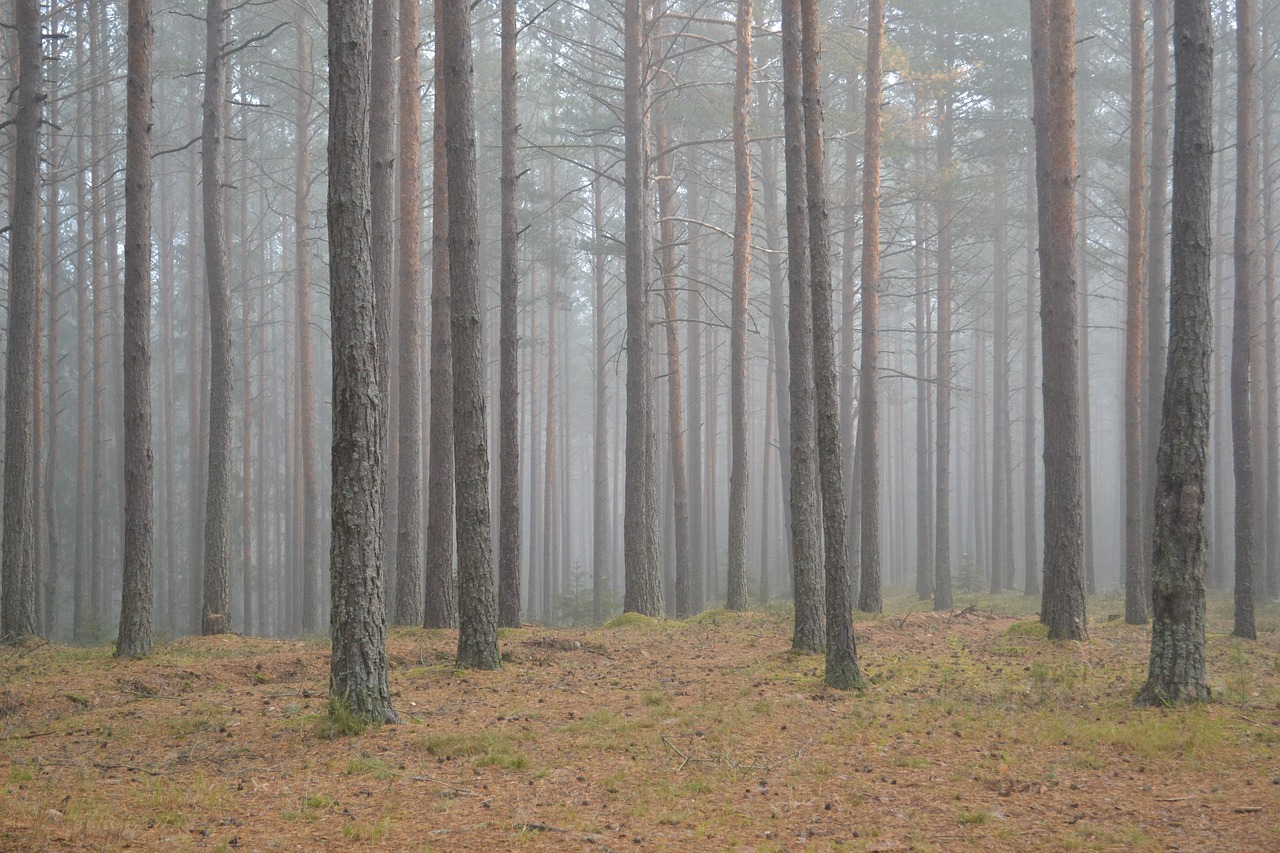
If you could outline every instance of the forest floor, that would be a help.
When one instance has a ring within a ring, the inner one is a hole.
[[[493,673],[455,670],[453,632],[395,629],[390,637],[391,685],[403,723],[337,736],[326,712],[327,642],[224,637],[168,642],[145,662],[116,662],[109,649],[38,643],[0,650],[0,850],[122,849],[641,850],[1096,850],[1277,851],[1280,841],[1280,607],[1260,610],[1258,643],[1231,639],[1228,601],[1211,605],[1209,646],[1212,705],[1138,710],[1131,701],[1146,676],[1149,629],[1123,625],[1117,602],[1092,600],[1088,643],[1050,643],[1029,610],[1035,603],[1013,594],[995,598],[957,596],[967,610],[934,615],[906,596],[889,601],[885,615],[856,623],[860,661],[869,683],[864,693],[835,693],[821,685],[822,658],[789,652],[789,614],[710,611],[683,623],[626,616],[595,630],[530,627],[501,633],[504,667]]]

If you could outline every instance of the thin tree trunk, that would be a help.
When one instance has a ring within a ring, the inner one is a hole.
[[[655,617],[661,614],[662,598],[659,549],[654,416],[652,400],[652,335],[649,323],[649,283],[650,249],[648,120],[649,110],[648,68],[650,13],[647,0],[625,0],[624,22],[625,276],[627,307],[626,499],[624,508],[625,610]]]
[[[1011,526],[1011,508],[1007,500],[1010,462],[1009,370],[1008,353],[1009,317],[1007,177],[1003,168],[998,164],[994,170],[995,221],[993,247],[995,255],[994,273],[993,398],[990,406],[993,422],[991,485],[991,560],[990,591],[994,594],[1001,592],[1008,584],[1010,550],[1005,547]]]
[[[1037,248],[1037,229],[1033,227],[1028,233],[1026,249],[1026,303],[1024,317],[1023,418],[1024,534],[1024,557],[1025,571],[1023,591],[1028,596],[1040,594],[1036,520],[1035,390],[1036,386],[1035,329],[1037,282],[1036,252]],[[1027,206],[1031,207],[1035,201],[1037,188],[1034,178],[1034,160],[1032,160],[1027,182]]]
[[[858,451],[860,456],[861,522],[859,610],[876,613],[882,611],[880,535],[879,524],[880,502],[878,375],[879,339],[880,189],[882,71],[882,52],[884,37],[884,9],[882,0],[869,0],[867,52],[862,203],[863,234],[861,267],[862,349],[858,415]]]
[[[935,501],[934,599],[933,610],[948,611],[953,607],[950,542],[951,374],[952,297],[951,292],[953,231],[952,224],[952,208],[945,188],[936,203],[937,233],[937,292],[936,449]],[[951,168],[953,139],[951,94],[947,93],[938,100],[937,164],[940,174],[946,176]]]
[[[518,124],[516,97],[518,32],[515,0],[501,0],[501,213],[499,405],[499,625],[506,627],[518,627],[520,623],[520,469],[519,446],[518,307],[516,185],[516,139]]]
[[[128,68],[127,101],[124,352],[125,470],[125,515],[122,605],[116,657],[134,658],[149,655],[152,647],[152,554],[154,535],[150,368],[151,292],[151,193],[152,57],[154,45],[150,0],[128,0]]]
[[[605,318],[607,273],[604,247],[605,209],[603,192],[604,184],[599,147],[593,149],[593,164],[596,177],[592,184],[592,232],[596,247],[593,257],[594,291],[593,306],[594,334],[593,338],[595,391],[594,396],[593,447],[593,621],[598,625],[605,620],[612,577],[610,536],[613,520],[608,465],[608,388],[606,379],[608,366],[605,347]]]
[[[479,294],[479,246],[477,230],[476,159],[470,8],[466,0],[441,0],[445,4],[438,38],[447,84],[442,92],[447,116],[446,147],[449,204],[448,237],[450,268],[450,319],[452,351],[455,478],[459,591],[459,631],[457,665],[464,668],[497,669],[500,665],[497,640],[497,604],[492,571],[487,434],[483,376],[484,363]]]
[[[685,413],[688,436],[688,456],[687,473],[689,481],[690,551],[693,566],[703,561],[706,551],[705,518],[703,494],[703,434],[704,420],[702,416],[703,393],[702,386],[702,305],[704,298],[700,231],[701,215],[701,190],[694,190],[687,194],[688,215],[687,284],[687,312],[688,316],[686,346],[688,389]],[[695,613],[702,611],[706,597],[706,572],[701,568],[695,568],[690,575],[690,610]],[[702,174],[695,147],[690,153],[687,168],[688,174],[695,177]]]
[[[1125,619],[1128,624],[1145,624],[1148,618],[1146,547],[1142,537],[1145,529],[1142,425],[1144,402],[1142,395],[1142,372],[1144,360],[1147,283],[1144,266],[1145,222],[1144,198],[1145,182],[1144,146],[1145,140],[1145,29],[1143,0],[1129,0],[1130,25],[1129,184],[1127,218],[1127,235],[1124,442],[1125,476]]]
[[[1254,110],[1257,51],[1252,0],[1236,0],[1237,79],[1236,84],[1236,200],[1233,250],[1235,291],[1231,368],[1231,405],[1235,486],[1234,636],[1256,640],[1253,592],[1255,557],[1253,438],[1251,399],[1252,337],[1255,331],[1254,302],[1258,290],[1255,240],[1257,155]]]
[[[225,633],[231,630],[229,583],[229,536],[232,369],[229,289],[225,219],[224,158],[225,109],[227,21],[229,14],[221,0],[208,0],[206,15],[206,43],[202,135],[202,200],[206,282],[209,304],[210,361],[209,382],[209,448],[205,512],[201,633],[205,635]]]
[[[915,288],[916,452],[916,595],[921,602],[932,598],[934,579],[934,554],[931,538],[933,527],[933,479],[931,467],[930,392],[930,337],[928,330],[930,315],[930,299],[926,269],[925,247],[926,237],[925,206],[922,198],[917,198],[912,205]],[[918,89],[914,94],[913,119],[916,126],[922,126],[924,99]],[[913,153],[913,161],[919,173],[923,174],[926,167],[923,146],[917,145]]]
[[[730,344],[730,405],[731,445],[727,589],[726,606],[733,611],[746,609],[748,600],[746,570],[746,534],[748,478],[746,331],[751,253],[752,178],[748,142],[748,114],[752,65],[751,42],[752,9],[750,0],[738,0],[736,18],[736,67],[732,121],[735,186],[735,207],[732,256],[732,298]]]
[[[430,399],[429,473],[428,478],[424,626],[430,628],[447,628],[456,626],[453,571],[455,529],[454,510],[454,447],[449,234],[449,182],[445,143],[448,127],[445,91],[448,86],[442,52],[437,48],[434,68],[436,96],[434,100],[432,252]],[[444,2],[435,3],[435,30],[441,32]]]

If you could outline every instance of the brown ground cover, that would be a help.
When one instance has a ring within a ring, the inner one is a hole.
[[[870,684],[862,694],[840,695],[821,686],[821,657],[791,654],[788,615],[707,613],[683,623],[624,617],[610,627],[582,630],[531,627],[503,633],[504,668],[496,672],[459,672],[452,667],[453,632],[396,629],[391,636],[392,686],[404,723],[339,736],[326,711],[327,645],[323,642],[223,637],[180,639],[143,662],[115,662],[108,649],[35,644],[0,650],[0,850],[120,849],[641,850],[1127,850],[1272,851],[1280,849],[1280,661],[1275,610],[1263,614],[1260,642],[1239,643],[1215,619],[1209,643],[1215,704],[1183,709],[1134,709],[1131,700],[1145,675],[1148,631],[1105,618],[1091,622],[1089,643],[1050,643],[1035,622],[992,613],[1027,608],[1021,597],[1005,596],[959,614],[899,613],[857,623],[859,653]]]

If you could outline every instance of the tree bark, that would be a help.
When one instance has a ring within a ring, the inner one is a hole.
[[[1236,0],[1237,79],[1236,84],[1236,200],[1233,249],[1235,292],[1230,383],[1235,487],[1234,636],[1256,640],[1253,592],[1255,564],[1255,482],[1253,465],[1254,445],[1251,375],[1252,361],[1252,340],[1256,325],[1254,304],[1258,287],[1254,232],[1257,217],[1256,184],[1257,157],[1254,109],[1255,92],[1256,38],[1252,0]]]
[[[201,633],[205,635],[225,633],[231,630],[229,583],[229,549],[232,369],[229,290],[225,220],[224,154],[227,21],[230,14],[221,0],[208,0],[206,15],[206,43],[202,135],[202,205],[210,340],[208,464],[205,509]]]
[[[882,0],[869,0],[868,20],[864,141],[862,214],[863,226],[861,270],[862,344],[858,415],[858,451],[860,455],[861,522],[859,610],[875,613],[882,611],[879,514],[880,500],[878,379],[879,334],[880,176],[883,71],[884,11]]]
[[[802,32],[803,0],[784,0],[782,7],[782,30],[786,222],[788,239],[788,254],[790,367],[791,527],[793,598],[795,608],[793,646],[797,651],[822,651],[825,646],[825,635],[817,472],[817,450],[810,243],[806,160]]]
[[[429,471],[428,475],[424,626],[430,628],[447,628],[456,626],[453,571],[455,547],[454,490],[454,447],[449,235],[449,184],[445,141],[448,128],[446,100],[443,95],[448,85],[442,52],[437,48],[434,61],[435,89],[433,124],[433,203],[432,226],[431,355],[429,373],[430,398]],[[443,31],[443,0],[434,6],[436,33]]]
[[[1171,278],[1170,346],[1163,405],[1154,518],[1153,621],[1148,680],[1137,697],[1138,704],[1163,706],[1171,702],[1206,701],[1210,698],[1205,669],[1205,607],[1204,578],[1207,547],[1203,508],[1207,482],[1210,355],[1212,343],[1212,317],[1210,307],[1210,178],[1212,162],[1212,26],[1209,0],[1175,0],[1176,84],[1173,195]]]
[[[122,605],[116,657],[134,658],[149,655],[152,645],[153,466],[151,436],[150,345],[151,316],[151,190],[152,58],[154,46],[151,0],[129,0],[128,9],[125,278],[124,307],[125,515]]]
[[[458,667],[496,670],[500,665],[497,638],[497,604],[492,571],[487,434],[483,377],[484,363],[479,295],[479,247],[477,226],[476,159],[470,7],[466,0],[444,0],[439,40],[447,84],[442,91],[447,119],[446,144],[449,208],[448,229],[453,387],[453,409],[459,598]]]
[[[328,6],[329,85],[328,208],[330,267],[330,300],[333,348],[332,534],[330,564],[332,594],[330,693],[331,706],[344,706],[349,713],[373,722],[399,722],[391,703],[387,677],[384,583],[383,482],[386,475],[384,409],[378,398],[380,361],[372,262],[369,130],[371,38],[368,0],[341,0]]]
[[[39,133],[44,99],[39,5],[37,0],[17,0],[15,23],[18,42],[18,83],[10,241],[10,286],[6,372],[4,499],[4,517],[0,604],[0,637],[9,642],[38,633],[34,559],[33,456],[38,450],[33,444],[33,399],[30,393],[36,344],[34,332],[40,283],[39,258]]]
[[[1084,639],[1087,635],[1083,565],[1083,530],[1080,443],[1076,258],[1075,60],[1074,55],[1075,10],[1073,2],[1050,4],[1037,0],[1032,13],[1040,21],[1033,24],[1033,73],[1047,80],[1036,92],[1037,184],[1040,189],[1041,324],[1044,361],[1045,475],[1045,557],[1041,620],[1048,626],[1050,639]]]
[[[520,624],[520,582],[521,578],[518,335],[518,306],[516,186],[516,139],[518,124],[516,97],[518,33],[515,0],[501,0],[501,208],[499,418],[499,625],[517,628]]]
[[[935,498],[934,611],[948,611],[953,607],[950,544],[951,374],[952,297],[951,292],[953,232],[951,220],[953,216],[948,190],[945,185],[936,203],[937,233],[937,288],[936,455]],[[954,130],[952,126],[952,99],[949,92],[938,99],[937,162],[940,174],[946,177],[951,169]]]
[[[421,177],[419,156],[422,88],[420,61],[419,0],[399,0],[399,123],[397,145],[399,203],[397,280],[399,291],[398,341],[399,345],[398,448],[398,470],[395,623],[418,626],[423,620],[422,551],[422,467],[421,332],[422,316],[421,293]]]
[[[732,253],[732,297],[730,343],[730,406],[731,444],[727,589],[726,606],[732,610],[745,610],[748,602],[746,567],[746,533],[748,482],[746,331],[751,253],[752,174],[748,144],[748,115],[752,66],[752,8],[750,0],[738,0],[736,16],[736,66],[732,118],[735,193]]]
[[[1145,487],[1142,432],[1144,401],[1142,395],[1142,376],[1144,361],[1147,284],[1144,267],[1145,225],[1144,195],[1145,187],[1145,28],[1143,0],[1129,0],[1130,22],[1129,185],[1127,219],[1127,235],[1124,442],[1125,478],[1125,619],[1128,624],[1145,624],[1148,619],[1147,573],[1144,514]]]
[[[625,284],[627,304],[627,329],[626,478],[624,516],[624,610],[655,617],[661,614],[662,602],[658,525],[654,415],[652,405],[652,335],[649,322],[650,245],[648,119],[649,111],[648,58],[651,17],[647,0],[626,0],[624,15]]]

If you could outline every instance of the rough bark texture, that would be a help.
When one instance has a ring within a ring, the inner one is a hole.
[[[385,431],[391,428],[390,392],[391,312],[395,256],[395,101],[397,51],[392,48],[396,41],[398,0],[372,0],[372,38],[380,48],[371,52],[370,87],[370,161],[372,266],[379,365],[378,401],[383,413],[380,420]],[[395,454],[396,436],[388,431],[385,447],[388,463],[388,477],[382,484],[384,554],[392,556],[395,540],[395,516],[389,509],[389,477],[396,475]],[[389,579],[388,594],[394,600],[394,579]]]
[[[10,245],[10,274],[5,413],[4,518],[2,553],[2,596],[0,600],[0,638],[14,640],[37,633],[33,489],[33,398],[31,394],[36,342],[34,333],[40,284],[39,261],[39,133],[43,101],[42,60],[39,3],[35,0],[17,0],[15,21],[18,43],[18,82]]]
[[[208,469],[205,506],[201,633],[207,635],[231,631],[229,580],[230,548],[230,514],[232,371],[229,277],[227,267],[227,242],[225,221],[224,156],[227,20],[229,13],[221,0],[208,0],[206,15],[206,47],[203,104],[202,145],[202,205],[210,340]]]
[[[484,364],[479,296],[479,247],[477,222],[476,161],[470,9],[467,0],[442,0],[444,8],[439,37],[447,84],[442,92],[448,117],[446,144],[449,199],[449,238],[455,474],[459,595],[458,667],[496,670],[500,665],[497,638],[497,604],[491,565],[492,544],[490,523],[488,450],[483,376]]]
[[[409,625],[421,624],[423,614],[422,567],[422,478],[421,319],[421,179],[419,153],[421,110],[419,0],[400,0],[399,53],[398,207],[399,367],[398,425],[399,429],[396,568],[395,623]]]
[[[746,610],[748,600],[746,576],[746,534],[748,467],[748,449],[746,387],[746,322],[749,288],[752,187],[751,163],[748,147],[748,116],[752,62],[751,47],[752,8],[750,0],[738,0],[736,16],[736,68],[732,120],[735,187],[732,256],[732,298],[730,336],[730,471],[727,592],[726,605],[731,610]]]
[[[1207,481],[1212,318],[1210,304],[1210,179],[1212,160],[1212,37],[1211,8],[1208,0],[1175,0],[1177,98],[1175,106],[1170,342],[1157,467],[1157,499],[1154,512],[1153,621],[1148,680],[1136,699],[1139,704],[1162,705],[1172,702],[1207,701],[1210,697],[1205,668],[1205,602],[1204,581],[1207,544],[1203,510]]]
[[[1074,3],[1047,4],[1039,0],[1032,7],[1049,6],[1039,13],[1045,22],[1032,28],[1034,73],[1047,77],[1046,98],[1037,87],[1035,103],[1035,131],[1037,135],[1037,185],[1040,190],[1041,323],[1044,364],[1043,395],[1045,426],[1045,558],[1041,619],[1048,627],[1050,639],[1083,639],[1087,634],[1084,605],[1082,485],[1080,447],[1076,253],[1075,61],[1074,54]]]
[[[152,88],[151,61],[155,36],[151,22],[151,0],[130,0],[128,7],[128,40],[124,315],[125,515],[122,605],[116,656],[139,657],[149,654],[152,647],[152,561],[153,535],[150,357],[151,299],[151,152]]]
[[[501,0],[501,224],[499,366],[499,580],[499,624],[504,627],[518,627],[520,623],[520,470],[519,447],[518,301],[516,187],[516,138],[518,127],[516,100],[518,30],[516,20],[515,0]]]
[[[1257,149],[1253,103],[1255,98],[1256,33],[1254,28],[1252,0],[1236,0],[1237,103],[1236,108],[1236,200],[1233,249],[1235,294],[1230,377],[1233,464],[1235,484],[1234,525],[1235,556],[1233,636],[1256,640],[1253,592],[1255,564],[1255,492],[1252,396],[1258,392],[1251,385],[1252,340],[1256,324],[1254,313],[1258,288],[1255,232],[1257,211],[1256,194]]]
[[[627,308],[627,375],[624,531],[624,611],[660,616],[662,604],[658,525],[654,415],[652,405],[652,334],[649,325],[649,278],[650,274],[648,134],[649,94],[647,61],[649,16],[647,0],[626,0],[624,13],[625,281]]]
[[[782,7],[782,30],[786,223],[788,242],[788,279],[790,299],[788,325],[790,344],[790,494],[793,598],[795,607],[793,648],[800,651],[823,651],[825,644],[824,606],[821,567],[822,560],[818,498],[810,247],[802,57],[802,0],[784,0]]]
[[[384,582],[383,483],[385,476],[383,407],[379,403],[379,362],[371,255],[369,121],[371,39],[368,0],[343,0],[328,5],[330,84],[328,163],[328,208],[333,359],[332,536],[330,566],[332,596],[330,701],[371,722],[398,722],[391,704],[387,676]]]
[[[821,50],[818,0],[802,0],[802,68],[806,150],[805,157],[811,265],[813,355],[816,393],[815,410],[818,442],[823,534],[825,541],[825,580],[826,654],[824,683],[839,690],[862,687],[862,679],[857,660],[852,618],[853,606],[846,525],[845,485],[840,434],[840,409],[832,300],[832,283],[825,172],[823,113],[820,95],[822,82],[818,60]]]
[[[880,161],[881,139],[882,61],[884,10],[882,0],[869,0],[868,23],[862,190],[863,233],[861,266],[862,342],[858,416],[858,451],[860,455],[860,503],[861,513],[859,610],[876,613],[882,611],[879,514],[879,412],[877,395],[879,339]]]
[[[429,381],[430,387],[430,422],[428,474],[424,626],[432,629],[456,626],[453,571],[454,543],[454,443],[452,357],[450,303],[449,210],[449,187],[445,140],[448,126],[446,100],[443,95],[447,85],[442,51],[436,50],[434,71],[437,96],[434,100],[433,171],[431,330]],[[437,2],[434,8],[436,32],[442,31],[443,2]]]
[[[1127,264],[1124,433],[1125,477],[1125,617],[1128,624],[1145,624],[1148,619],[1148,590],[1144,514],[1146,489],[1144,476],[1142,430],[1143,417],[1142,376],[1144,361],[1147,284],[1145,267],[1145,167],[1144,154],[1145,132],[1145,29],[1143,0],[1130,0],[1130,65],[1129,190],[1127,220]]]

